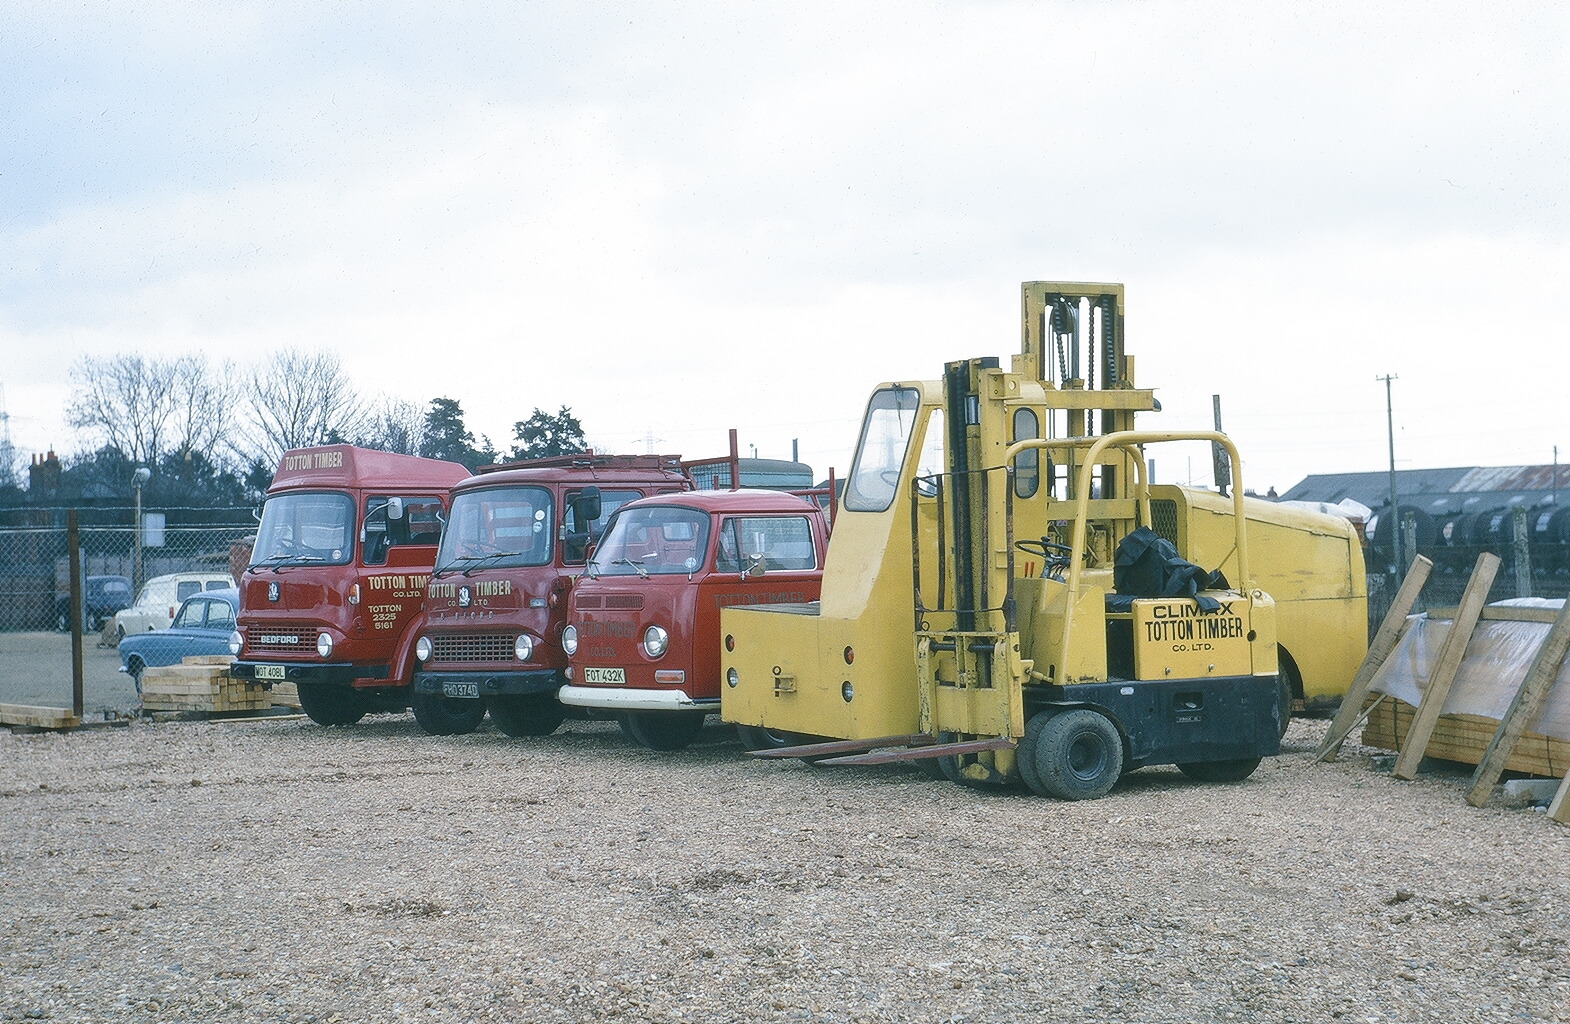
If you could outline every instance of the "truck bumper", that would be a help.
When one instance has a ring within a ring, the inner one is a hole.
[[[489,672],[432,670],[415,672],[413,679],[413,692],[427,694],[443,694],[445,683],[478,684],[478,696],[483,697],[505,695],[528,695],[554,693],[565,682],[560,671],[555,669]]]
[[[251,679],[266,683],[284,681],[300,683],[335,685],[349,687],[358,679],[386,680],[389,676],[389,665],[357,665],[350,663],[299,664],[274,662],[236,661],[230,665],[229,671],[232,678]],[[262,665],[272,667],[281,665],[285,671],[285,680],[258,679],[256,668]]]
[[[573,686],[569,685],[561,688],[557,695],[561,702],[568,705],[624,711],[705,711],[718,713],[721,702],[716,698],[694,699],[682,690],[634,689]]]

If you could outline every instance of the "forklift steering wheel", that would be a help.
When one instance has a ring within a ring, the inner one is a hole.
[[[1056,543],[1043,538],[1039,540],[1025,539],[1016,541],[1014,546],[1023,552],[1045,558],[1052,558],[1054,553],[1061,555],[1071,554],[1072,550],[1071,546]]]

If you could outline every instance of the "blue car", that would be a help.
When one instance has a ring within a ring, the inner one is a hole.
[[[122,661],[121,671],[129,674],[136,683],[137,692],[141,693],[141,674],[145,668],[179,664],[186,656],[205,655],[231,655],[229,639],[234,630],[239,599],[238,588],[231,588],[203,592],[186,599],[179,608],[169,629],[133,633],[119,643],[118,648]]]

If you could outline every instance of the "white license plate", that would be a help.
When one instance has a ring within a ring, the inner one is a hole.
[[[280,665],[257,665],[254,669],[255,678],[261,680],[272,680],[283,681],[286,677],[286,666]]]
[[[479,698],[479,684],[471,682],[443,682],[442,687],[443,696],[450,698]]]
[[[593,685],[625,685],[625,670],[621,668],[608,668],[586,667],[583,670],[583,683]]]

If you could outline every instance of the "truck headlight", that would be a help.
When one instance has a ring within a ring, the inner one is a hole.
[[[240,654],[243,647],[243,636],[237,631],[233,631],[228,638],[228,646],[232,655],[237,656]]]
[[[333,649],[333,642],[331,636],[327,633],[323,632],[318,634],[316,648],[320,657],[324,659],[330,657]]]
[[[533,641],[531,637],[525,634],[517,637],[515,641],[515,655],[518,661],[527,661],[530,657],[532,653]]]
[[[433,652],[433,648],[430,639],[426,636],[420,636],[417,640],[414,649],[417,660],[424,663],[429,661]]]
[[[567,625],[563,631],[561,637],[561,643],[563,651],[569,656],[575,655],[578,648],[578,637],[576,628],[572,625]]]
[[[650,625],[643,634],[643,647],[647,655],[651,658],[659,658],[666,652],[668,645],[668,635],[666,630],[656,625]]]

